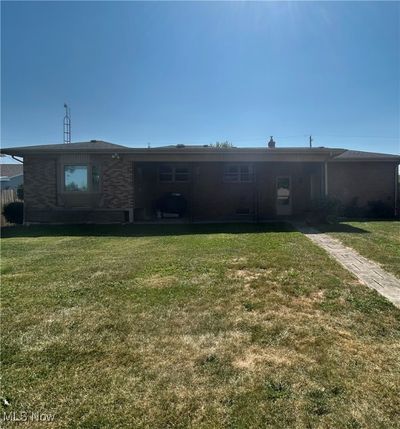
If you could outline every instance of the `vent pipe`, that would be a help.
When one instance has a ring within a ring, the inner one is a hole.
[[[268,148],[275,148],[275,141],[273,140],[273,136],[270,136],[270,139],[268,143]]]

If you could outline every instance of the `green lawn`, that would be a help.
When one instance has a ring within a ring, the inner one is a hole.
[[[345,244],[357,250],[360,254],[381,264],[383,268],[391,272],[400,278],[400,221],[367,221],[365,222],[345,222],[330,226],[329,229],[331,235],[339,239]]]
[[[342,428],[396,428],[400,419],[400,311],[376,293],[361,285],[308,239],[283,224],[266,225],[117,227],[17,228],[7,230],[2,241],[2,395],[11,405],[2,407],[8,413],[21,410],[55,414],[54,423],[3,422],[3,427],[56,428]]]

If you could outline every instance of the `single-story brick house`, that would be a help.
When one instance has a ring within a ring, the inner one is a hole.
[[[290,216],[302,216],[311,209],[313,200],[323,197],[339,199],[343,205],[354,205],[367,208],[369,202],[381,201],[395,214],[397,197],[399,156],[324,147],[306,148],[219,148],[207,146],[188,146],[182,145],[154,148],[132,148],[100,141],[93,140],[89,142],[21,147],[2,149],[1,153],[24,158],[24,223],[97,223],[163,221],[179,218],[187,222],[242,220],[257,221]]]

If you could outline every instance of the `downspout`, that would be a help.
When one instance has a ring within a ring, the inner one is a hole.
[[[257,163],[253,164],[253,182],[254,180],[253,188],[253,193],[254,211],[255,209],[254,218],[255,222],[258,223],[259,221],[259,193],[258,189],[257,172],[257,170],[258,166]]]
[[[196,163],[192,162],[190,164],[191,169],[190,174],[191,181],[190,179],[190,223],[193,223],[194,219],[193,214],[193,206],[194,184],[194,180],[198,177],[195,177],[195,164]]]
[[[134,214],[136,198],[135,191],[136,182],[135,179],[135,162],[131,161],[132,169],[132,178],[131,176],[132,183],[133,185],[131,190],[132,194],[132,206],[129,210],[129,223],[134,223],[135,221]]]
[[[399,177],[398,175],[399,171],[399,167],[396,163],[394,171],[395,172],[394,177],[395,181],[394,190],[394,215],[395,217],[399,215],[398,206],[398,183]]]
[[[328,197],[328,163],[329,162],[325,161],[324,166],[324,193],[325,197]]]

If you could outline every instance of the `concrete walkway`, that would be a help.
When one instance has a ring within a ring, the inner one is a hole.
[[[400,308],[400,279],[382,269],[378,264],[362,256],[354,250],[345,246],[338,240],[329,236],[328,234],[322,233],[311,227],[298,223],[294,223],[295,228],[329,253],[335,259],[349,271],[353,274],[363,283],[372,289],[374,289],[389,300],[396,306]]]

